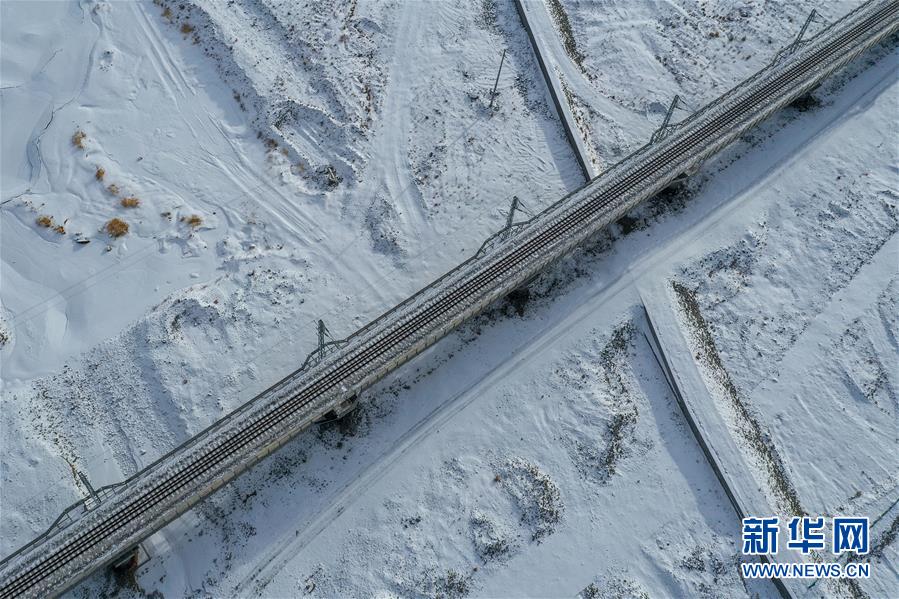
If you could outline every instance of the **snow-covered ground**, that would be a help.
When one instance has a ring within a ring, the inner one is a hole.
[[[552,62],[562,82],[582,135],[595,153],[592,157],[600,171],[642,145],[659,125],[676,94],[683,102],[673,116],[673,123],[709,102],[768,63],[775,52],[793,38],[813,8],[820,16],[807,30],[812,34],[827,20],[835,20],[859,4],[850,0],[774,2],[740,1],[697,2],[693,0],[650,1],[602,0],[550,0],[529,3],[541,7],[532,11],[535,26],[551,42]]]
[[[296,367],[314,344],[314,321],[322,317],[337,337],[348,333],[472,253],[502,222],[513,194],[535,211],[581,184],[580,172],[562,133],[512,2],[179,2],[0,2],[2,167],[0,277],[0,352],[3,396],[0,477],[0,557],[30,539],[85,493],[73,470],[85,471],[95,486],[116,482],[158,457]],[[718,359],[696,360],[715,404],[737,439],[747,432],[735,395],[776,455],[787,482],[772,484],[769,460],[744,438],[745,458],[774,512],[788,514],[793,500],[811,515],[876,509],[899,492],[897,250],[896,50],[881,48],[816,93],[819,104],[788,110],[708,165],[687,188],[663,193],[532,284],[529,297],[496,307],[366,394],[359,411],[338,425],[308,431],[256,469],[153,537],[135,582],[145,593],[289,596],[404,595],[771,596],[774,587],[748,584],[737,576],[739,521],[687,428],[645,340],[640,290],[661,288],[687,339],[701,339],[688,307],[701,315]],[[554,59],[580,105],[600,167],[643,144],[675,92],[695,108],[757,69],[796,31],[812,3],[547,2],[545,25],[556,37],[570,27],[581,59],[573,60],[562,35]],[[897,546],[885,541],[876,560],[872,596],[899,590]],[[74,594],[113,593],[118,583],[99,573]],[[508,49],[494,109],[487,108],[501,50]],[[129,223],[128,234],[114,239],[102,228],[114,217]],[[854,5],[835,1],[818,8],[831,20]]]

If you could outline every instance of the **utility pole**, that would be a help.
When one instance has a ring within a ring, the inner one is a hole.
[[[811,23],[818,20],[817,10],[813,9],[802,26],[796,38],[788,47],[788,52],[792,52],[796,50],[801,43],[806,32]]]
[[[519,208],[520,200],[517,196],[513,196],[512,204],[507,216],[507,220],[504,229],[507,231],[511,229],[514,221],[514,217],[516,212]]]
[[[345,342],[345,340],[338,341],[334,339],[322,319],[316,320],[317,340],[317,347],[309,353],[302,365],[300,369],[305,369],[307,366],[320,364],[329,352],[334,350],[332,346],[342,346]]]
[[[687,107],[685,102],[681,99],[679,95],[675,95],[673,100],[669,106],[661,126],[653,133],[650,139],[651,143],[656,143],[666,137],[675,126],[670,124],[674,111],[679,107],[686,109]]]
[[[502,54],[500,63],[494,86],[493,90],[491,91],[490,98],[489,108],[493,108],[493,103],[497,95],[497,89],[500,76],[506,53],[506,50],[504,49]]]
[[[507,215],[506,222],[500,233],[503,238],[507,237],[516,223],[514,222],[515,216],[517,212],[523,212],[531,217],[532,214],[516,194],[512,199],[512,203],[509,211]]]
[[[77,474],[83,485],[84,484],[88,491],[90,496],[99,504],[100,503],[100,499],[97,493],[90,483],[87,477],[84,473],[79,470]]]
[[[318,324],[318,350],[320,359],[324,358],[325,354],[326,338],[330,338],[330,333],[322,320],[320,319],[317,324]]]
[[[670,105],[660,128],[664,128],[668,126],[672,117],[674,111],[677,107],[680,101],[680,95],[675,95],[673,100]]]

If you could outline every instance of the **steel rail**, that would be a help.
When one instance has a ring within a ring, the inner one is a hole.
[[[150,497],[152,498],[152,494]]]
[[[684,166],[701,160],[721,147],[884,36],[896,27],[897,3],[864,5],[881,7],[828,44],[809,44],[792,59],[775,66],[769,77],[753,76],[765,82],[759,89],[748,91],[726,106],[712,106],[709,120],[687,119],[697,127],[678,130],[654,148],[644,148],[566,199],[586,194],[589,198],[572,206],[559,201],[476,264],[475,272],[452,272],[444,276],[448,289],[416,309],[408,304],[409,314],[393,312],[389,323],[377,320],[362,329],[372,335],[353,335],[347,345],[301,377],[302,388],[288,376],[262,395],[284,392],[294,384],[285,397],[263,406],[244,407],[237,411],[249,421],[212,425],[223,429],[213,439],[196,439],[185,447],[198,449],[153,464],[123,487],[118,487],[113,498],[84,516],[77,523],[80,530],[62,541],[63,546],[39,553],[37,544],[0,562],[0,598],[60,592],[121,551],[144,538],[275,449],[320,414],[315,408],[355,393],[432,344],[446,332],[528,278],[619,215],[678,175]],[[835,64],[823,64],[835,56],[844,57]],[[642,152],[645,160],[631,163]],[[816,76],[814,70],[823,66],[828,66]],[[126,490],[137,496],[128,501]]]
[[[150,497],[153,498],[152,494]]]

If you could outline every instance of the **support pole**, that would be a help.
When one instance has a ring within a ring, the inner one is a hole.
[[[802,41],[803,37],[811,23],[816,20],[817,16],[817,11],[813,9],[804,23],[801,28],[796,38],[790,45],[788,51],[791,53],[796,50],[799,45]]]
[[[77,474],[82,483],[84,484],[88,491],[90,496],[99,504],[100,503],[100,499],[97,493],[90,483],[87,477],[84,473],[79,470]]]
[[[514,220],[516,212],[520,211],[530,215],[530,212],[521,200],[517,196],[513,196],[511,206],[506,218],[506,222],[501,232],[503,236],[508,235],[514,224]]]
[[[329,351],[334,351],[334,346],[342,346],[345,342],[345,340],[338,341],[333,338],[330,332],[322,319],[316,320],[317,340],[317,346],[308,355],[299,370],[307,369],[307,366],[319,364],[324,360]]]
[[[330,334],[324,322],[320,319],[317,324],[318,332],[318,350],[320,359],[324,357],[325,351],[326,339],[330,338]]]
[[[674,111],[679,103],[680,97],[679,95],[675,95],[672,101],[664,118],[661,128],[664,128],[668,126]]]
[[[673,127],[670,123],[674,112],[679,106],[686,108],[686,104],[681,99],[679,95],[675,95],[668,109],[661,125],[651,136],[651,143],[656,143],[665,138]]]
[[[504,49],[502,54],[500,63],[494,86],[491,92],[489,107],[492,109],[494,100],[496,98],[498,85],[499,80],[506,53],[506,50]]]
[[[514,219],[515,212],[518,208],[520,200],[519,200],[518,196],[513,196],[512,203],[509,211],[504,229],[507,230],[511,229]]]

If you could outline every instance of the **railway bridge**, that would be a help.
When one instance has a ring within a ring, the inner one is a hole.
[[[771,64],[678,124],[667,123],[651,142],[577,190],[527,221],[514,223],[486,242],[474,256],[342,341],[320,342],[320,348],[302,367],[126,481],[96,491],[88,499],[69,508],[45,533],[0,562],[0,599],[58,595],[98,569],[115,561],[142,541],[286,443],[313,422],[330,413],[340,414],[357,394],[421,352],[462,323],[512,291],[622,215],[707,159],[763,120],[820,84],[822,80],[897,29],[899,22],[898,0],[870,0],[808,40],[797,40],[776,56]]]

